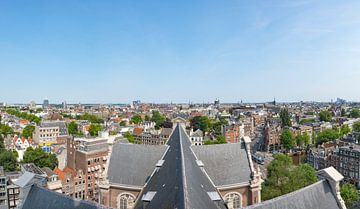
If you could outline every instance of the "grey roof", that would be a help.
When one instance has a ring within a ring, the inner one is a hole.
[[[104,209],[107,208],[96,204],[84,201],[75,200],[62,194],[58,193],[33,185],[30,190],[25,200],[22,208],[25,209],[81,209]]]
[[[245,144],[243,143],[213,145],[195,146],[191,147],[198,159],[202,161],[206,172],[209,176],[216,186],[223,186],[236,184],[243,183],[248,183],[251,179],[251,171],[248,157],[247,152],[245,148]]]
[[[19,177],[19,178],[15,183],[16,185],[20,187],[24,187],[32,183],[33,180],[36,175],[36,174],[29,172],[25,172],[24,174]]]
[[[172,132],[172,128],[162,128],[160,135],[163,136],[170,136],[170,135]]]
[[[40,169],[45,172],[48,177],[50,177],[58,174],[56,174],[56,173],[49,168],[48,167],[44,167]]]
[[[68,135],[67,126],[66,128],[66,123],[63,121],[45,121],[47,122],[42,122],[40,126],[41,127],[59,127],[59,131],[61,136],[63,136]]]
[[[166,150],[167,146],[165,145],[142,145],[132,144],[116,143],[113,148],[109,164],[108,177],[110,183],[114,184],[118,184],[143,187],[149,177],[153,172],[155,168],[156,163],[159,161]]]
[[[304,209],[342,209],[338,205],[336,198],[333,194],[330,187],[329,183],[325,180],[321,180],[321,181],[304,188],[288,194],[254,205],[246,207],[245,209]]]
[[[203,132],[199,129],[196,130],[196,131],[191,134],[191,137],[203,137]]]
[[[142,192],[143,198],[137,202],[135,209],[143,209],[145,204],[147,209],[183,208],[196,209],[226,209],[225,203],[221,199],[215,198],[216,202],[210,198],[215,196],[216,189],[197,164],[195,157],[190,149],[191,143],[182,127],[178,124],[168,142],[169,148],[163,159],[165,161],[162,165],[151,178]],[[151,198],[147,198],[149,194],[151,194]]]

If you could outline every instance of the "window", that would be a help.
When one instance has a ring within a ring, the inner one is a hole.
[[[224,198],[229,209],[235,209],[243,207],[240,205],[242,205],[241,201],[241,197],[239,193],[230,193],[224,196],[226,197]]]
[[[118,196],[118,208],[121,209],[129,209],[133,208],[135,201],[135,196],[129,193],[123,193]]]

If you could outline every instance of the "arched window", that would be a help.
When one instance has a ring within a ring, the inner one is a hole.
[[[224,199],[225,199],[227,205],[229,209],[237,209],[242,207],[242,199],[240,194],[238,193],[228,193],[230,194],[226,194]]]
[[[134,205],[135,201],[135,196],[129,193],[121,193],[118,197],[118,208],[121,209],[132,209]]]

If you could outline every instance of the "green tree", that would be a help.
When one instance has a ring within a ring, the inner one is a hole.
[[[195,130],[200,129],[204,133],[209,131],[211,126],[211,124],[210,119],[206,116],[197,116],[191,119],[191,126],[192,126],[194,131],[197,131]]]
[[[97,116],[89,114],[90,113],[86,113],[82,115],[77,115],[76,118],[78,120],[86,120],[90,122],[91,123],[96,123],[100,124],[104,123],[104,120],[97,117]]]
[[[340,135],[343,136],[349,134],[351,131],[350,127],[347,125],[343,125],[342,127],[341,125],[340,131]]]
[[[287,128],[283,130],[281,134],[280,139],[281,143],[285,149],[289,150],[293,148],[295,144],[295,141],[292,133],[290,129]]]
[[[328,111],[321,111],[319,114],[320,121],[328,122],[332,121],[332,114]]]
[[[136,114],[138,115],[134,115],[131,119],[130,122],[134,124],[139,124],[143,121],[140,115]]]
[[[360,197],[358,192],[355,186],[351,184],[345,184],[341,186],[341,188],[340,192],[341,196],[345,202],[345,203],[348,208],[352,207],[354,203],[360,200]]]
[[[327,142],[335,140],[339,138],[340,136],[339,131],[332,129],[325,129],[325,130],[319,133],[318,134],[316,138],[316,143],[317,145]]]
[[[28,137],[32,138],[33,133],[35,129],[35,126],[31,125],[27,125],[23,130],[22,135],[24,138],[30,138]]]
[[[157,129],[157,130],[161,128],[161,126],[162,128],[165,121],[165,117],[162,116],[159,111],[153,111],[152,114],[151,121],[155,122],[156,126],[155,124],[155,129]]]
[[[145,115],[145,121],[150,121],[151,119],[149,115]]]
[[[79,131],[78,128],[78,124],[74,121],[73,121],[69,123],[68,126],[68,130],[69,134],[74,135],[78,135]]]
[[[345,117],[346,115],[346,111],[343,107],[341,110],[341,117]]]
[[[7,125],[0,124],[0,134],[1,134],[5,137],[9,136],[10,135],[14,134],[14,130],[9,126]]]
[[[280,116],[282,127],[291,127],[292,123],[291,125],[291,118],[289,112],[287,108],[283,108],[282,110],[281,108],[280,115]]]
[[[262,190],[262,197],[263,201],[277,197],[297,190],[307,186],[316,182],[317,178],[315,170],[311,166],[307,164],[302,164],[299,166],[294,166],[290,157],[286,155],[282,154],[274,155],[274,160],[270,164],[267,169],[268,173],[268,179],[264,182]]]
[[[220,136],[222,135],[221,130],[222,126],[224,126],[228,124],[228,123],[225,119],[221,119],[217,121],[212,121],[212,122],[211,126],[213,131],[215,135],[216,136]]]
[[[58,166],[58,160],[55,154],[50,154],[45,152],[40,148],[38,148],[34,149],[30,147],[25,151],[23,159],[23,163],[33,163],[37,166],[41,168],[42,167],[48,167],[53,170],[55,168]]]
[[[98,136],[98,133],[102,130],[102,126],[99,124],[91,124],[88,131],[91,136]]]
[[[353,108],[350,113],[350,117],[355,118],[359,118],[360,116],[360,110],[357,108]]]
[[[310,144],[310,136],[305,132],[302,134],[298,134],[295,138],[295,139],[297,146],[302,147],[306,146]]]
[[[128,143],[135,143],[135,139],[133,135],[129,132],[125,132],[127,133],[124,133],[124,137],[130,142]]]
[[[353,125],[353,131],[356,132],[360,132],[360,120],[359,122],[355,122]]]
[[[126,126],[126,121],[121,121],[120,124],[120,126]]]
[[[1,149],[3,150],[0,150],[0,166],[2,166],[3,167],[5,171],[15,171],[17,166],[17,157],[15,153],[11,151],[5,149]]]

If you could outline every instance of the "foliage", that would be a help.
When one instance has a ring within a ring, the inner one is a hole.
[[[228,124],[228,123],[225,119],[221,119],[218,121],[213,121],[211,127],[212,125],[212,128],[216,136],[220,136],[222,135],[221,131],[221,127]]]
[[[346,111],[343,107],[341,110],[341,117],[345,117],[346,115]]]
[[[281,134],[280,139],[281,143],[285,149],[289,150],[293,148],[295,144],[295,141],[292,133],[290,129],[287,128],[283,130]]]
[[[135,143],[135,139],[133,135],[129,132],[125,132],[127,133],[124,133],[124,137],[130,142],[128,143]]]
[[[291,120],[289,112],[287,108],[283,108],[282,110],[281,108],[280,115],[282,127],[291,127],[292,123],[291,125]]]
[[[341,125],[340,131],[340,135],[343,136],[349,134],[351,131],[350,127],[347,125],[343,125],[342,127]]]
[[[302,147],[306,146],[310,144],[310,136],[305,132],[302,134],[298,134],[295,138],[295,139],[297,146]]]
[[[0,124],[0,135],[2,135],[6,137],[9,135],[15,134],[14,133],[14,131],[10,126],[6,125]]]
[[[76,118],[78,120],[86,120],[90,122],[91,123],[97,123],[101,124],[104,123],[104,120],[97,117],[97,116],[89,114],[90,113],[86,113],[82,115],[77,115]]]
[[[211,123],[210,119],[206,116],[197,116],[191,119],[191,126],[192,126],[194,131],[197,131],[195,130],[200,129],[204,133],[209,131],[211,127]]]
[[[350,113],[350,117],[355,118],[359,118],[360,116],[360,110],[357,108],[353,108]]]
[[[353,131],[356,132],[360,132],[360,120],[359,122],[355,122],[353,125]]]
[[[227,143],[225,137],[223,136],[219,136],[215,139],[217,140],[208,140],[204,142],[204,145],[221,144],[225,144]]]
[[[321,111],[319,114],[320,121],[329,122],[332,120],[332,114],[328,111]]]
[[[14,152],[4,149],[0,149],[0,166],[2,166],[3,167],[5,171],[15,171],[17,166],[17,156]]]
[[[72,135],[81,135],[79,132],[78,128],[78,124],[74,121],[70,122],[67,126],[68,130],[68,133]]]
[[[274,155],[274,160],[270,164],[268,168],[268,178],[265,182],[262,189],[262,199],[263,201],[277,197],[297,190],[307,186],[316,182],[317,180],[316,173],[314,169],[310,165],[306,164],[302,164],[299,166],[294,166],[290,157],[286,155],[282,154]]]
[[[173,124],[171,120],[167,118],[166,118],[165,122],[163,124],[163,128],[172,128],[173,126]]]
[[[145,121],[150,121],[151,119],[149,115],[145,115]]]
[[[159,111],[153,111],[152,114],[151,121],[155,122],[156,123],[155,128],[156,129],[158,130],[159,128],[160,130],[161,126],[162,128],[165,121],[165,117],[162,116]]]
[[[23,130],[22,135],[24,138],[30,138],[28,137],[32,138],[33,133],[35,129],[35,126],[31,125],[27,125]]]
[[[345,202],[345,203],[348,208],[352,207],[354,203],[360,200],[360,197],[358,192],[355,186],[351,184],[345,184],[341,186],[341,188],[340,192],[341,196]]]
[[[332,129],[325,129],[325,130],[319,133],[318,134],[316,138],[316,143],[317,145],[327,142],[335,140],[339,138],[340,136],[339,131]]]
[[[91,124],[88,131],[91,136],[97,136],[100,131],[102,130],[102,126],[99,124]]]
[[[131,119],[130,122],[134,124],[139,124],[143,121],[140,115],[136,114],[138,115],[134,115]]]
[[[29,114],[25,112],[21,112],[17,110],[13,109],[7,109],[6,112],[11,115],[13,115],[19,118],[25,119],[31,122],[36,122],[34,123],[39,124],[41,121],[42,120],[38,117],[32,114]]]
[[[126,126],[126,121],[121,121],[120,124],[120,126]]]
[[[58,160],[55,154],[50,154],[45,152],[40,148],[38,148],[34,149],[30,147],[25,151],[23,159],[23,163],[33,163],[37,166],[41,168],[44,167],[48,167],[53,170],[55,168],[58,166]]]
[[[302,119],[302,121],[301,119],[299,123],[301,124],[310,123],[316,122],[315,121],[315,119]]]

